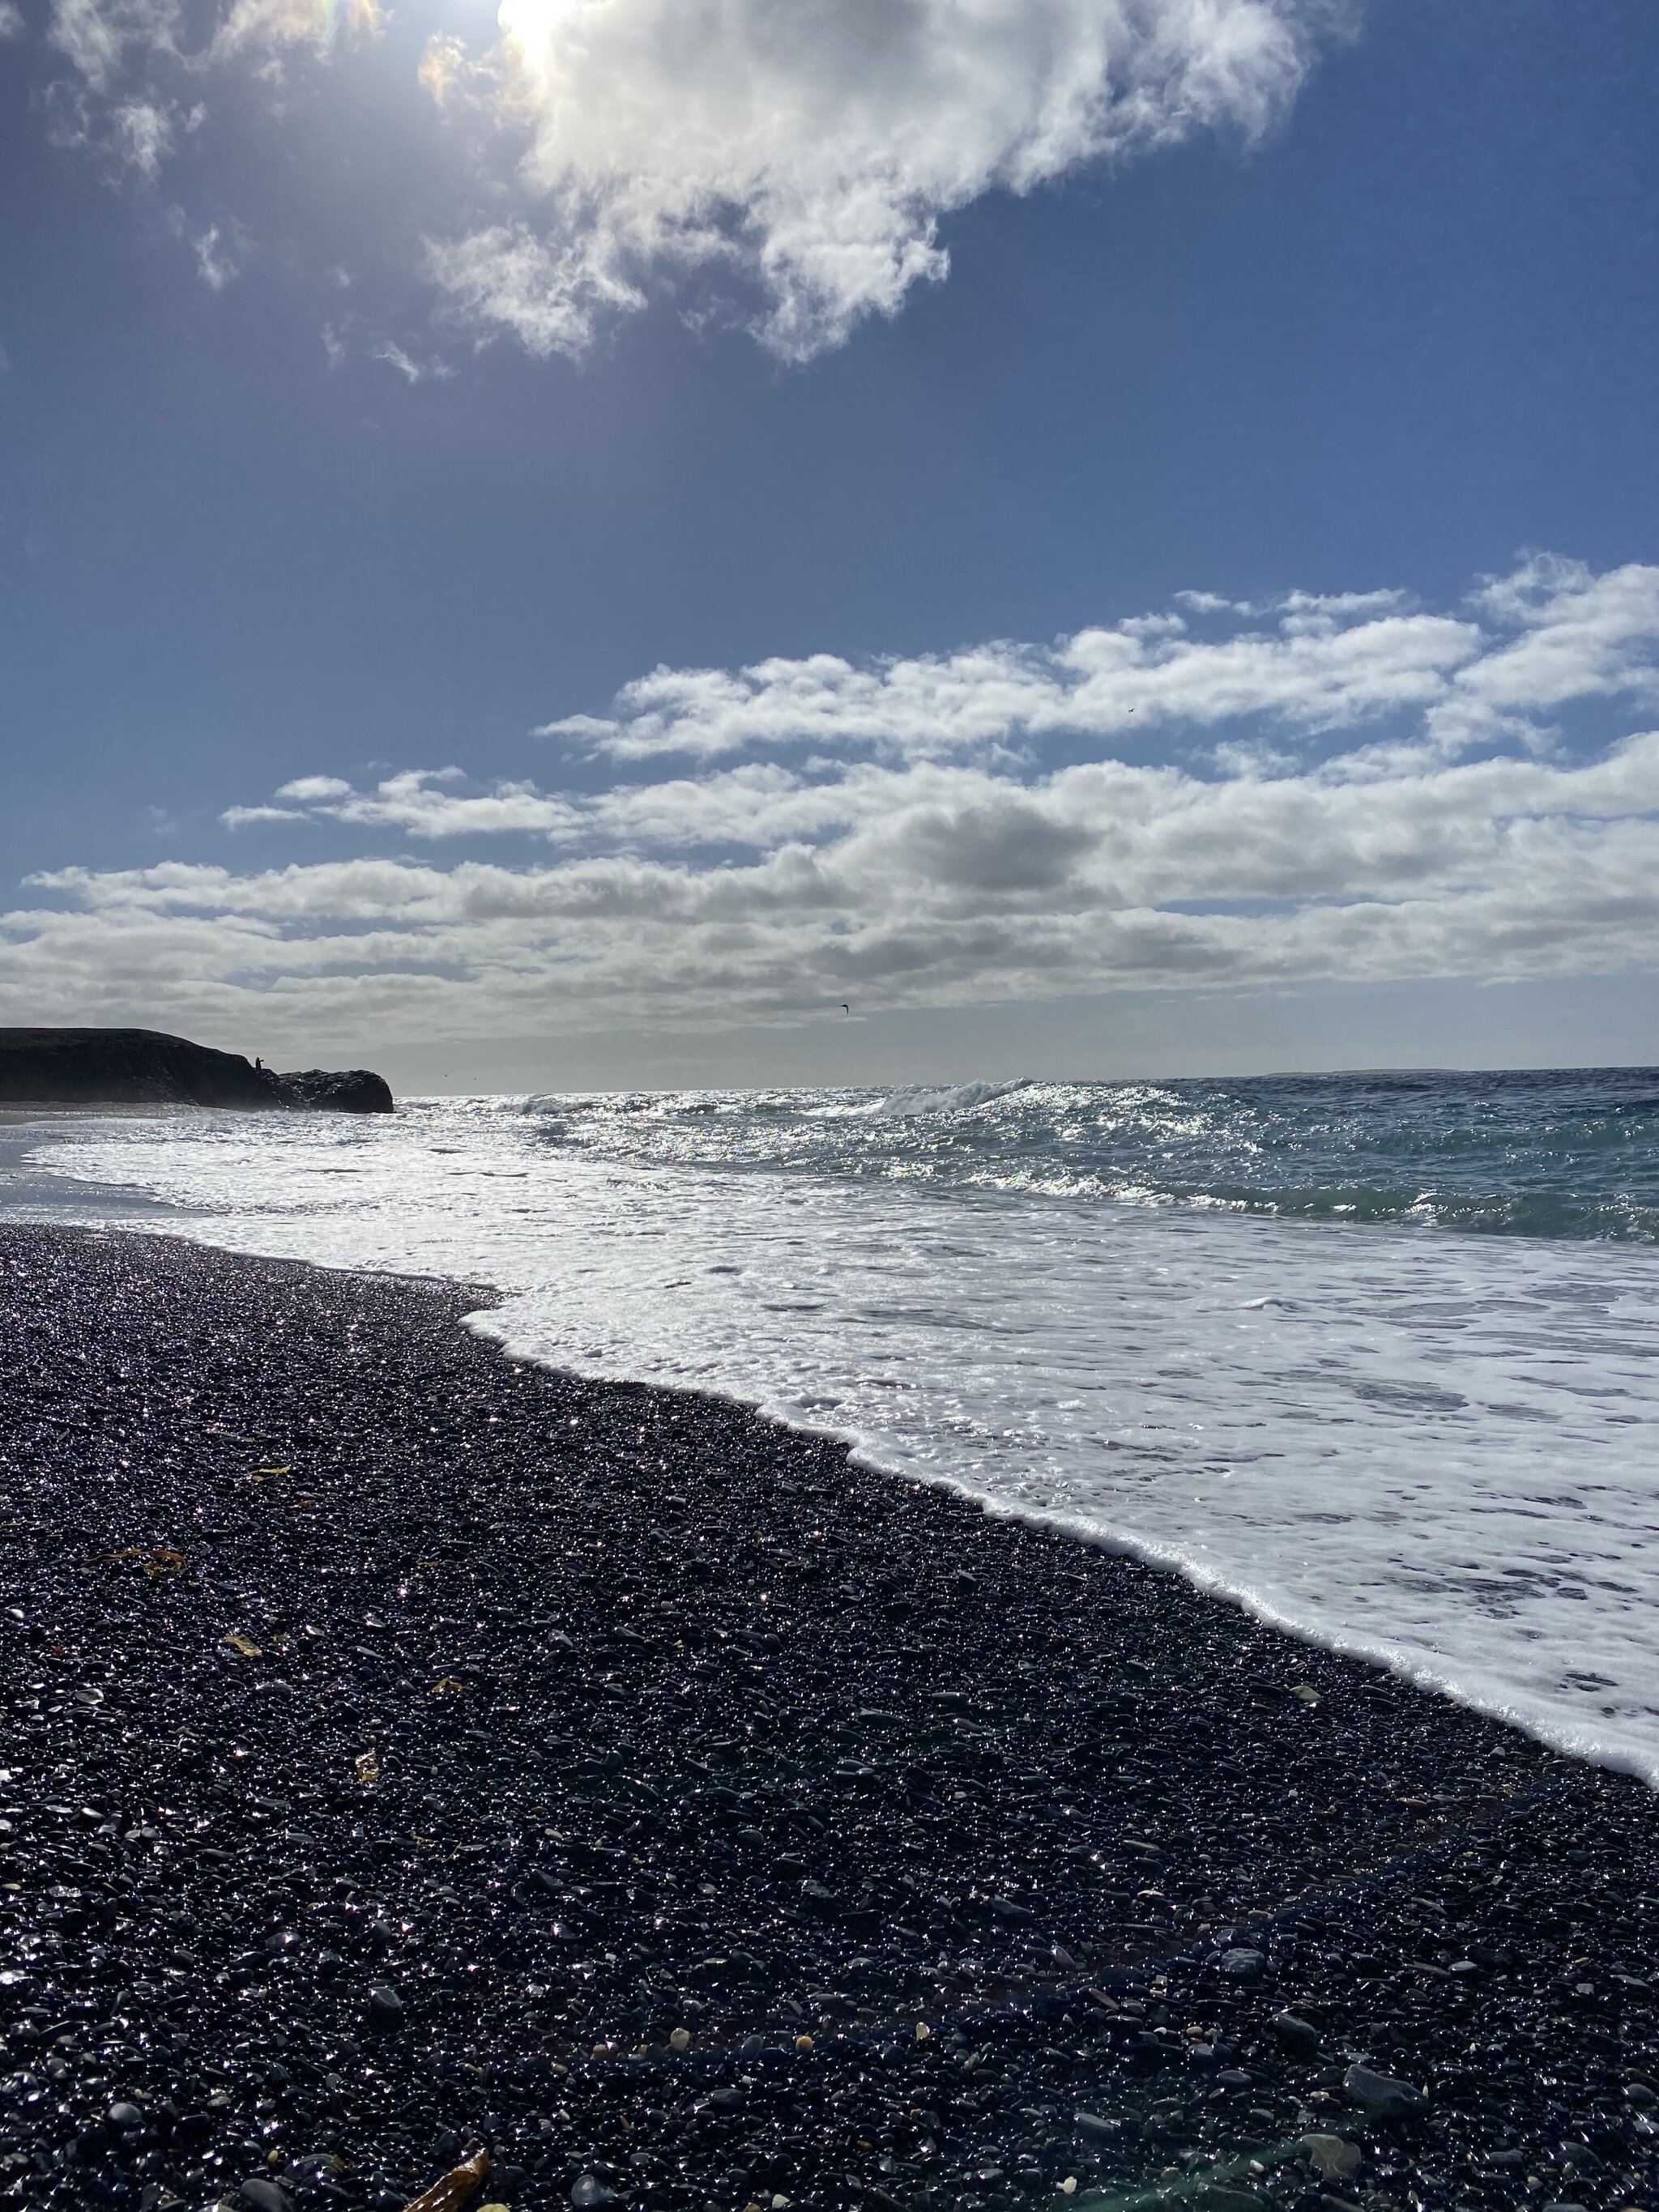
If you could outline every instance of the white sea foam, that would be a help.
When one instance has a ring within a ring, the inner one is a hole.
[[[546,1116],[514,1100],[417,1106],[387,1121],[229,1117],[82,1122],[32,1138],[33,1161],[79,1218],[121,1218],[112,1185],[160,1203],[152,1222],[236,1249],[493,1282],[507,1296],[477,1323],[518,1353],[577,1370],[728,1392],[788,1420],[843,1433],[882,1467],[961,1486],[1002,1512],[1041,1516],[1168,1561],[1310,1637],[1374,1656],[1568,1747],[1659,1777],[1659,1539],[1652,1431],[1659,1401],[1659,1255],[1632,1245],[1472,1237],[811,1174],[623,1163],[550,1146]],[[2,1194],[13,1213],[40,1211],[39,1181]]]
[[[1014,1096],[1028,1087],[1023,1081],[993,1082],[979,1081],[949,1086],[904,1086],[873,1102],[865,1110],[886,1117],[903,1118],[953,1113],[973,1109]]]

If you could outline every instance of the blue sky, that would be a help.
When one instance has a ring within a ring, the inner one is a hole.
[[[4,283],[0,289],[0,605],[7,651],[0,988],[10,1020],[142,1020],[283,1058],[374,1053],[409,1079],[632,1081],[1659,1056],[1652,962],[1659,704],[1656,235],[1659,17],[1640,0],[1382,0],[1350,9],[1290,1],[872,0],[525,0],[332,15],[292,0],[64,0],[0,18]]]

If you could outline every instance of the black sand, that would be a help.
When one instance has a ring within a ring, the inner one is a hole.
[[[0,2204],[399,2206],[478,2138],[499,2161],[485,2198],[511,2204],[731,2208],[1180,2203],[1410,2206],[1659,2203],[1653,1796],[1366,1668],[1293,1644],[1170,1577],[849,1466],[842,1452],[716,1402],[521,1369],[455,1324],[476,1295],[232,1258],[161,1240],[26,1230],[2,1233],[0,1736]]]

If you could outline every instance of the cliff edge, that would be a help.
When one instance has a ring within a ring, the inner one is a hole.
[[[280,1073],[252,1066],[247,1059],[146,1029],[0,1028],[0,1105],[39,1104],[112,1105],[183,1104],[256,1110],[278,1109],[391,1112],[395,1103],[385,1079],[368,1070]]]

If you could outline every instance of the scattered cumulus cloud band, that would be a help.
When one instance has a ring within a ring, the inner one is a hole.
[[[940,222],[994,190],[1024,195],[1091,166],[1116,164],[1209,132],[1257,140],[1292,103],[1323,45],[1352,27],[1350,0],[501,0],[493,34],[479,44],[474,12],[433,27],[417,59],[377,0],[222,0],[206,31],[179,0],[53,0],[51,33],[77,135],[154,184],[187,135],[209,131],[229,72],[269,87],[273,114],[295,100],[296,81],[380,46],[406,96],[404,126],[455,155],[452,204],[432,211],[418,254],[447,319],[477,336],[510,335],[535,354],[580,356],[613,325],[659,298],[743,322],[779,357],[799,362],[843,342],[863,318],[896,313],[914,287],[947,274]],[[225,229],[234,210],[208,204],[193,211],[196,233]]]
[[[1439,613],[1395,592],[1288,597],[1265,609],[1188,592],[1175,610],[1036,647],[1007,643],[861,666],[828,654],[726,672],[659,670],[626,688],[611,713],[547,723],[548,775],[479,786],[455,769],[399,770],[367,787],[323,768],[224,814],[234,855],[113,871],[65,867],[32,879],[29,903],[0,917],[0,981],[15,1019],[143,1019],[203,1034],[322,1043],[811,1019],[849,1000],[866,1012],[1146,989],[1230,989],[1450,976],[1511,979],[1652,968],[1659,956],[1659,566],[1605,571],[1539,557]],[[308,857],[238,868],[234,840],[301,841]],[[591,786],[593,758],[617,763],[604,788],[557,787],[562,747]],[[357,852],[315,858],[320,842],[350,840]]]

